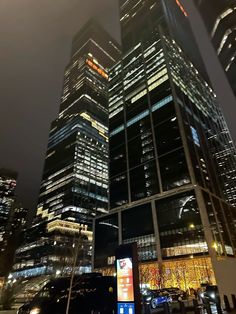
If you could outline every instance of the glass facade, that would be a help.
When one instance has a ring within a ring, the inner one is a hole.
[[[155,241],[154,227],[152,217],[151,203],[146,204],[131,208],[121,212],[122,228],[122,239],[124,244],[129,243],[137,242],[139,258],[144,261],[147,260],[157,260],[157,255]]]
[[[95,243],[94,245],[96,252],[96,268],[103,267],[101,266],[108,265],[113,265],[114,261],[115,251],[119,243],[118,224],[118,216],[117,214],[113,214],[108,216],[101,219],[97,219],[96,221],[96,225],[95,227],[97,231],[97,235],[95,239]]]
[[[214,282],[214,275],[211,260],[235,256],[235,209],[230,204],[234,205],[235,199],[233,192],[236,166],[235,149],[215,94],[208,83],[186,54],[193,48],[185,50],[178,39],[165,22],[166,8],[166,4],[170,5],[171,1],[121,1],[121,33],[123,48],[123,57],[109,70],[109,160],[110,214],[95,220],[95,236],[94,267],[100,269],[112,266],[112,251],[106,252],[106,245],[98,243],[102,233],[98,223],[109,221],[110,217],[115,217],[118,224],[115,243],[113,240],[113,255],[117,244],[137,242],[140,267],[147,268],[156,260],[159,267],[151,267],[148,272],[140,270],[140,278],[144,278],[149,273],[155,273],[156,278],[161,277],[170,287],[174,283],[179,286],[198,286],[203,282]],[[185,17],[177,2],[172,1],[173,6]],[[176,283],[182,275],[188,278],[185,283]],[[99,257],[103,249],[103,264]],[[161,265],[166,269],[161,276]]]
[[[207,245],[204,238],[204,233],[198,206],[194,192],[187,192],[182,194],[178,194],[169,198],[165,198],[156,202],[158,224],[163,258],[168,258],[176,256],[187,256],[195,254],[201,254],[207,252]]]
[[[59,220],[55,220],[48,223],[46,222],[38,224],[33,224],[31,228],[26,229],[23,234],[23,240],[21,246],[16,251],[15,261],[12,275],[17,278],[27,276],[27,277],[52,274],[54,277],[58,271],[60,275],[67,275],[70,273],[75,262],[75,256],[77,256],[76,267],[76,272],[81,273],[86,267],[89,272],[91,268],[92,231],[88,231],[87,227],[81,225],[78,229],[78,224],[66,221]]]
[[[214,193],[224,198],[235,207],[236,197],[235,183],[236,173],[236,150],[219,105],[216,100],[216,96],[207,83],[202,78],[191,62],[187,60],[174,41],[164,36],[166,47],[166,51],[169,59],[170,69],[173,81],[175,85],[175,91],[177,95],[177,101],[180,108],[193,166],[197,182],[202,186],[209,189]],[[186,75],[181,74],[186,73]]]
[[[176,44],[166,36],[161,37],[156,33],[157,38],[155,43],[145,49],[145,45],[137,44],[117,65],[111,69],[109,95],[110,165],[110,190],[111,208],[166,191],[197,181],[200,185],[225,198],[234,205],[235,200],[234,193],[234,185],[235,179],[233,170],[236,166],[235,150],[219,106],[211,89],[198,73],[191,62],[187,60]],[[190,168],[194,168],[194,174],[190,177]],[[192,162],[187,163],[187,152]],[[117,83],[120,78],[122,84]],[[184,147],[184,141],[188,147]]]
[[[231,85],[236,94],[236,80],[235,76],[236,66],[236,46],[235,42],[236,30],[236,10],[235,1],[231,0],[226,1],[214,0],[215,1],[203,0],[205,1],[194,0],[195,3],[200,12],[210,36],[220,61],[225,71]]]
[[[48,220],[57,219],[69,220],[88,225],[91,231],[93,218],[98,214],[107,212],[108,206],[108,119],[107,86],[108,80],[107,67],[112,65],[119,55],[119,48],[115,42],[100,26],[96,21],[90,20],[73,39],[71,59],[65,71],[63,88],[59,116],[52,124],[50,132],[47,152],[41,185],[37,213],[38,221],[44,218]]]
[[[105,30],[94,20],[90,20],[75,36],[72,43],[71,58],[65,70],[63,87],[58,118],[52,122],[49,137],[38,203],[37,214],[33,229],[25,232],[33,235],[30,237],[26,236],[24,243],[18,250],[14,269],[15,275],[20,276],[26,273],[30,275],[39,272],[54,273],[58,270],[68,273],[71,269],[76,249],[80,247],[78,242],[83,241],[77,263],[78,272],[91,270],[92,221],[94,217],[108,212],[108,97],[107,93],[108,81],[108,67],[114,64],[120,54],[119,46]]]

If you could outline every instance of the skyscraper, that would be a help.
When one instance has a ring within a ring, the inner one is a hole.
[[[151,42],[153,35],[155,38],[154,30],[159,27],[160,23],[162,23],[162,27],[167,30],[184,48],[185,52],[191,59],[194,64],[197,64],[198,69],[200,69],[207,79],[206,74],[197,45],[191,31],[187,13],[182,5],[180,1],[172,0],[160,1],[159,3],[154,0],[147,1],[143,1],[137,4],[136,1],[126,1],[120,2],[120,11],[121,17],[120,19],[122,39],[122,49],[123,53],[129,51],[139,40],[144,39]]]
[[[92,219],[97,215],[108,212],[108,98],[107,92],[108,78],[107,69],[116,62],[120,55],[119,46],[105,30],[94,20],[90,20],[76,35],[73,40],[70,61],[65,70],[64,81],[59,114],[58,118],[52,122],[42,179],[36,218],[32,227],[25,232],[25,243],[18,249],[14,269],[16,276],[33,276],[68,268],[73,264],[73,250],[80,246],[84,248],[82,253],[78,254],[80,271],[88,270],[91,263]],[[81,238],[85,239],[83,245],[78,244]]]
[[[221,60],[222,55],[218,58],[213,46],[211,40],[216,48],[216,43],[214,44],[214,39],[209,36],[209,28],[213,27],[213,21],[217,19],[215,31],[220,29],[225,31],[226,24],[224,19],[234,15],[235,13],[233,9],[226,9],[230,2],[215,1],[214,4],[210,1],[197,1],[201,9],[197,11],[197,6],[194,5],[194,1],[188,1],[182,0],[182,3],[188,12],[187,18],[190,20],[190,24],[202,55],[206,69],[207,75],[217,95],[218,100],[221,104],[222,108],[227,120],[231,125],[232,128],[234,126],[231,118],[233,109],[235,106],[235,96],[232,91],[233,82],[228,75],[229,81],[228,81],[223,68],[220,63],[228,61],[225,53],[225,59]],[[222,129],[217,136],[226,136],[228,139],[225,146],[217,149],[214,154],[218,161],[217,163],[220,167],[219,175],[221,180],[224,184],[223,190],[225,196],[230,203],[235,206],[236,204],[236,187],[235,183],[236,177],[236,170],[234,166],[232,168],[232,160],[236,159],[233,141],[230,137],[227,128],[222,125]],[[216,18],[220,8],[225,11],[225,16],[219,19]],[[221,41],[227,40],[232,40],[232,36],[226,37]],[[222,49],[228,51],[228,47],[223,44]],[[208,34],[203,23],[207,24]],[[200,11],[204,19],[204,23],[199,13]],[[229,18],[230,23],[233,24],[233,19]],[[233,42],[231,46],[235,46]]]
[[[114,261],[114,251],[118,244],[124,243],[137,242],[139,257],[141,262],[140,271],[141,283],[152,284],[159,276],[159,282],[167,286],[177,285],[186,290],[188,286],[197,287],[202,282],[215,282],[215,277],[222,291],[229,295],[235,288],[230,276],[235,264],[235,258],[227,258],[235,255],[236,238],[235,225],[235,209],[224,200],[228,198],[226,191],[228,182],[233,182],[233,177],[225,179],[220,177],[221,165],[216,155],[232,145],[228,130],[214,92],[185,53],[185,43],[180,33],[175,35],[172,26],[166,23],[166,14],[173,12],[171,5],[176,6],[185,17],[187,14],[179,1],[168,2],[168,9],[165,1],[120,1],[122,43],[124,51],[121,61],[111,68],[109,75],[110,82],[109,91],[110,182],[110,214],[95,220],[95,241],[94,268],[110,268]],[[234,149],[227,164],[228,168],[235,169]],[[222,277],[228,281],[228,288],[222,286]],[[217,262],[220,257],[224,258],[224,265]]]
[[[236,36],[236,8],[235,1],[229,0],[225,1],[219,0],[194,0],[194,1],[200,12],[205,24],[214,47],[216,51],[223,68],[224,69],[235,94],[236,94],[236,79],[235,75],[236,69],[236,44],[235,40]]]
[[[52,124],[50,132],[47,152],[40,191],[37,215],[48,220],[56,218],[77,222],[91,226],[91,219],[98,213],[103,213],[107,211],[108,203],[107,191],[108,185],[108,133],[107,83],[108,79],[107,70],[117,59],[119,55],[119,48],[115,41],[100,27],[98,23],[92,20],[83,27],[73,39],[71,55],[71,59],[65,71],[64,82],[59,117]]]

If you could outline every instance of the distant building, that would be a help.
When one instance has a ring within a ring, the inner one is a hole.
[[[11,269],[14,258],[15,251],[20,243],[21,235],[22,228],[25,227],[27,212],[29,211],[20,205],[15,194],[17,175],[17,173],[11,170],[1,169],[0,172],[0,276],[4,276],[8,274]]]
[[[26,231],[24,243],[17,251],[16,260],[14,268],[15,276],[33,276],[45,273],[54,273],[61,267],[60,261],[67,261],[68,267],[63,269],[70,271],[72,256],[79,247],[78,241],[83,240],[83,254],[79,255],[77,265],[79,273],[91,269],[92,230],[93,217],[108,212],[108,82],[108,70],[118,59],[120,55],[119,46],[105,30],[94,20],[89,20],[73,38],[70,62],[65,70],[64,81],[59,114],[58,118],[52,122],[40,191],[36,218],[32,227]],[[61,254],[68,254],[67,258],[62,258]]]
[[[9,219],[12,212],[13,204],[15,201],[16,196],[15,195],[16,183],[17,177],[17,173],[11,170],[4,169],[0,169],[0,251],[3,251],[5,247],[6,234],[8,229],[9,229]]]

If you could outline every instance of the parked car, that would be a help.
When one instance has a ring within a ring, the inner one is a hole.
[[[142,300],[144,303],[149,304],[152,309],[155,309],[163,305],[163,303],[168,303],[172,301],[171,297],[170,296],[166,294],[160,293],[160,291],[158,290],[144,289],[146,290],[141,290]]]
[[[220,302],[219,295],[218,287],[215,285],[207,285],[202,287],[202,292],[201,290],[200,296],[203,302],[207,302],[206,301],[213,303],[218,303]]]
[[[158,292],[163,295],[168,295],[171,299],[173,301],[177,301],[180,299],[178,298],[183,298],[184,294],[184,292],[178,288],[172,287],[171,288],[167,288],[159,289]]]
[[[72,291],[70,305],[70,314],[75,314],[79,313],[84,314],[91,313],[91,311],[97,311],[108,314],[113,312],[116,308],[116,281],[114,277],[110,276],[104,276],[92,273],[79,276],[75,276],[72,287]],[[70,281],[70,277],[61,277],[50,281],[45,285],[33,299],[31,302],[25,304],[18,310],[18,314],[64,314],[66,311]]]

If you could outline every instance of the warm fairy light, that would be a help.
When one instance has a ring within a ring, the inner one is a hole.
[[[151,262],[143,263],[139,265],[139,273],[140,285],[143,287],[150,287],[151,289],[155,289],[173,287],[177,287],[181,289],[186,291],[190,287],[195,289],[199,288],[201,284],[206,283],[216,284],[213,270],[211,260],[209,256],[196,257],[194,254],[190,254],[188,259],[182,259],[170,261],[166,261],[162,262],[161,266],[156,262]],[[97,272],[101,272],[105,275],[113,276],[115,271],[114,267],[109,266],[104,268],[96,269]]]
[[[218,246],[216,242],[214,242],[212,246],[216,251],[218,248]]]

